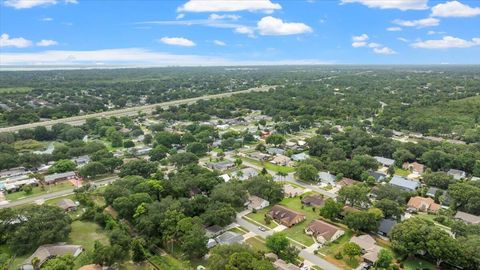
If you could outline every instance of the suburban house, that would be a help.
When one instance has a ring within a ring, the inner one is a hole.
[[[284,166],[287,166],[291,161],[291,159],[289,157],[279,154],[275,156],[270,162],[273,164]]]
[[[462,221],[469,224],[475,224],[473,225],[480,224],[480,216],[473,215],[465,212],[457,211],[457,212],[454,218]]]
[[[69,171],[69,172],[59,173],[48,175],[45,176],[44,181],[48,184],[50,184],[67,180],[77,180],[79,179],[74,171]]]
[[[30,177],[26,174],[21,174],[23,175],[10,176],[6,178],[0,178],[0,190],[4,190],[8,192],[11,192],[16,191],[20,189],[24,186],[26,185],[30,185],[34,186],[38,185],[38,181],[36,178],[32,178]]]
[[[259,152],[255,152],[248,155],[250,156],[250,157],[257,160],[261,161],[265,161],[269,159],[270,157],[270,155],[263,153]]]
[[[441,192],[443,195],[444,191],[444,190],[437,188],[433,187],[429,187],[426,193],[426,196],[433,198],[435,198],[435,197],[437,193],[437,192]]]
[[[273,264],[276,270],[299,270],[302,269],[292,263],[288,263],[281,259],[277,259]]]
[[[393,228],[397,223],[397,221],[393,219],[382,219],[380,222],[379,227],[377,233],[380,235],[384,236],[388,236],[388,235]]]
[[[313,220],[305,229],[305,234],[314,236],[317,242],[322,245],[334,241],[343,235],[345,232],[339,228],[326,222],[319,220]]]
[[[302,153],[296,154],[295,154],[291,156],[292,160],[297,161],[301,161],[305,160],[309,158],[309,155],[303,152]]]
[[[283,155],[285,152],[285,150],[279,148],[275,148],[271,147],[273,148],[267,148],[266,150],[268,154],[273,155]]]
[[[211,163],[207,164],[207,167],[211,169],[216,170],[222,171],[235,167],[235,165],[233,162],[229,161],[222,161],[224,162]]]
[[[57,203],[57,207],[58,206],[64,210],[65,212],[74,211],[77,209],[77,205],[70,199],[63,199]]]
[[[262,209],[270,205],[269,201],[254,195],[250,195],[247,200],[247,205],[249,209],[261,210]]]
[[[328,172],[319,172],[317,177],[320,182],[334,186],[335,184],[336,177]]]
[[[459,180],[465,178],[466,178],[466,172],[465,172],[461,170],[454,169],[450,169],[447,173],[447,174],[452,176],[455,180]]]
[[[337,181],[337,185],[341,186],[341,187],[353,185],[358,183],[360,182],[349,178],[343,177],[345,178],[342,178],[338,183]]]
[[[283,184],[284,196],[287,197],[294,197],[300,195],[304,193],[304,189],[296,187],[293,186],[289,184],[285,184],[284,186]]]
[[[310,206],[319,207],[323,206],[324,202],[323,196],[318,194],[314,194],[316,195],[310,195],[306,196],[301,200],[302,204]]]
[[[409,180],[400,176],[394,175],[390,182],[388,183],[391,185],[402,189],[406,191],[413,191],[417,189],[420,185],[420,183],[415,181]]]
[[[374,177],[374,178],[376,182],[380,182],[384,180],[387,176],[385,173],[377,171],[370,171],[369,174],[370,176]]]
[[[208,237],[215,237],[219,235],[225,231],[226,230],[222,227],[218,225],[213,225],[205,228],[207,238]]]
[[[419,197],[421,196],[414,196],[416,197],[411,197],[407,204],[408,208],[407,209],[408,211],[421,212],[437,212],[441,207],[442,206],[436,203],[435,203],[433,199],[429,198]]]
[[[87,155],[83,155],[85,156],[80,156],[72,159],[72,161],[74,161],[76,163],[77,167],[81,167],[85,165],[90,162],[90,157]]]
[[[218,177],[222,178],[225,182],[229,182],[231,179],[231,178],[228,174],[223,174]]]
[[[402,168],[416,174],[423,174],[424,172],[425,167],[424,165],[417,162],[410,163],[408,162],[404,162],[402,166]]]
[[[215,238],[215,241],[219,244],[228,244],[239,243],[243,241],[244,239],[244,237],[240,234],[230,231],[226,231]]]
[[[234,177],[238,179],[243,181],[256,176],[260,173],[255,169],[250,167],[246,167],[248,168],[244,168],[238,171],[233,172],[232,175]]]
[[[77,257],[83,250],[82,246],[78,245],[54,244],[56,245],[43,245],[37,248],[37,250],[27,259],[23,263],[20,268],[23,270],[33,270],[35,269],[31,262],[33,258],[37,257],[39,259],[39,263],[36,269],[39,269],[43,263],[47,260],[56,256],[61,256],[69,254],[73,256],[73,257]]]
[[[369,235],[363,235],[359,236],[353,236],[350,241],[350,242],[355,243],[362,249],[362,257],[365,262],[370,264],[374,264],[377,260],[378,259],[378,255],[381,249],[381,247],[377,245],[375,239]]]
[[[280,205],[275,205],[266,215],[273,219],[279,223],[285,226],[290,227],[299,223],[305,220],[305,215]]]
[[[384,167],[389,167],[393,165],[394,165],[395,161],[395,160],[383,157],[378,156],[374,156],[374,157],[377,161],[378,162]]]

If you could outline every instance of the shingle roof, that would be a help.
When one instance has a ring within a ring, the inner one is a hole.
[[[420,184],[418,182],[405,179],[405,178],[396,175],[395,174],[389,183],[392,185],[407,189],[412,190],[414,190],[419,187]]]
[[[313,233],[316,237],[318,236],[322,236],[325,240],[329,241],[338,231],[342,231],[341,229],[335,226],[320,220],[314,220],[308,225],[307,229]]]
[[[392,219],[382,219],[380,222],[378,231],[381,232],[388,234],[393,228],[397,223],[397,221]]]
[[[458,210],[454,218],[460,219],[468,223],[473,224],[480,224],[480,216],[476,216],[471,214],[459,211]]]
[[[388,167],[394,164],[395,162],[395,160],[383,157],[378,156],[374,156],[374,157],[377,161],[383,165]]]

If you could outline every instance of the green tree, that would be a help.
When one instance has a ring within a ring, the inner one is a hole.
[[[375,214],[373,213],[368,212],[364,211],[354,211],[356,212],[351,212],[346,215],[344,219],[344,223],[351,229],[355,231],[373,232],[377,230],[379,224]]]
[[[136,175],[141,176],[145,178],[147,178],[151,175],[157,172],[158,168],[156,163],[143,160],[132,160],[125,164],[120,168],[120,172],[118,176],[123,177],[130,175]]]
[[[385,269],[389,269],[391,265],[393,258],[394,258],[392,252],[386,249],[384,249],[382,248],[379,252],[377,261],[373,265],[377,268]]]
[[[317,177],[318,171],[315,167],[309,164],[301,164],[297,169],[295,173],[295,176],[299,179],[303,181],[311,182],[315,182],[317,181]]]
[[[101,162],[97,162],[93,161],[85,165],[80,168],[79,173],[82,177],[89,178],[94,178],[99,175],[104,174],[108,172],[108,169]]]
[[[359,184],[351,185],[342,187],[339,191],[337,201],[341,202],[345,204],[349,204],[351,206],[362,206],[367,203],[369,202],[368,194],[370,189],[365,184],[361,183]]]
[[[75,259],[72,255],[68,254],[67,255],[59,256],[49,259],[42,265],[41,269],[52,270],[72,270],[74,267],[75,263]]]
[[[362,254],[362,250],[358,244],[351,242],[347,242],[343,247],[343,253],[349,257],[351,261],[355,256],[358,256]]]
[[[285,143],[286,140],[285,139],[282,135],[278,134],[272,134],[266,138],[266,142],[267,144],[271,144],[277,146],[281,145],[281,144]]]
[[[343,206],[343,204],[337,202],[330,198],[328,198],[327,200],[326,198],[324,205],[320,210],[320,215],[325,218],[332,220],[333,220],[339,215],[342,210]]]
[[[144,239],[142,238],[136,237],[138,238],[134,238],[132,242],[132,260],[137,263],[144,261],[146,258],[145,249],[146,243]]]
[[[170,160],[176,167],[181,168],[188,165],[193,164],[197,164],[199,159],[198,158],[195,154],[188,152],[184,152],[186,153],[180,153],[170,156]]]
[[[70,160],[65,159],[63,160],[59,160],[54,163],[48,170],[49,173],[51,174],[55,173],[59,173],[71,171],[75,170],[76,166],[75,162]]]
[[[403,211],[398,202],[388,199],[384,198],[375,202],[375,207],[382,210],[383,214],[385,218],[391,218],[398,219],[402,215]]]
[[[33,187],[30,185],[25,185],[22,187],[22,191],[27,195],[28,195],[32,194],[33,191]]]

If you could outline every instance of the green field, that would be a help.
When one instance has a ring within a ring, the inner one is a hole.
[[[252,164],[257,166],[266,168],[268,170],[279,172],[288,173],[295,172],[295,169],[291,167],[285,166],[276,165],[269,162],[261,162],[254,159],[243,157],[242,156],[242,160],[246,161],[244,162],[252,163]]]
[[[63,183],[59,183],[52,185],[46,185],[43,190],[41,186],[33,187],[32,193],[27,195],[25,192],[21,191],[10,193],[5,194],[6,199],[10,201],[15,201],[21,199],[27,198],[28,197],[37,196],[48,193],[53,192],[69,189],[75,187],[69,182],[61,182]]]
[[[262,239],[258,237],[251,237],[244,241],[248,244],[254,249],[257,251],[268,252],[269,252],[269,249],[266,247],[265,240]]]
[[[404,268],[406,270],[425,270],[423,269],[433,270],[437,269],[435,265],[425,260],[416,258],[411,258],[413,259],[408,259],[403,262]]]

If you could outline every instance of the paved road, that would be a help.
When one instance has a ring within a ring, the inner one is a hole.
[[[5,208],[14,207],[35,202],[37,200],[44,200],[56,198],[68,195],[73,193],[74,189],[75,188],[71,188],[69,189],[63,190],[55,192],[48,193],[37,196],[34,196],[14,201],[7,204],[4,204],[0,205],[0,208]],[[107,184],[120,178],[116,177],[118,176],[114,176],[97,181],[93,182],[97,185],[102,185]]]
[[[274,88],[277,86],[260,86],[262,87],[252,88],[246,90],[210,95],[208,95],[180,100],[176,100],[160,103],[134,107],[91,114],[46,121],[8,127],[0,128],[0,132],[15,132],[22,129],[33,128],[39,126],[44,126],[49,127],[55,124],[61,123],[65,123],[73,125],[80,125],[84,123],[86,119],[93,118],[97,118],[115,116],[130,116],[135,115],[139,112],[149,113],[153,111],[158,107],[166,108],[173,106],[188,104],[192,104],[200,100],[204,100],[227,97],[237,94],[255,92],[264,92]]]
[[[259,226],[249,222],[242,217],[251,212],[249,210],[245,210],[245,211],[238,213],[236,219],[236,221],[234,222],[243,227],[251,232],[255,233],[257,235],[262,236],[260,237],[265,238],[268,236],[273,234],[273,231],[271,230],[262,231],[258,229]]]
[[[309,252],[305,249],[304,249],[300,251],[299,256],[312,263],[321,267],[322,269],[327,270],[341,270],[338,267],[325,260],[314,254]]]

